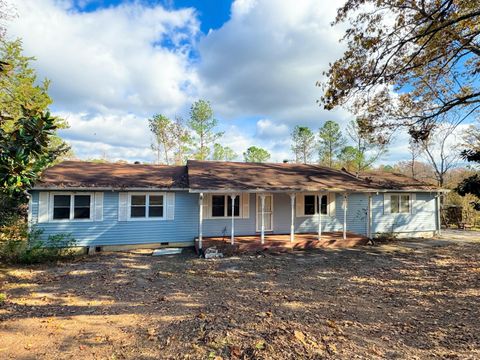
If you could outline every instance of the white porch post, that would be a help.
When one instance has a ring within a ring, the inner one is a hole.
[[[199,196],[199,234],[198,239],[199,245],[199,249],[202,249],[203,231],[203,197],[204,197],[203,193],[200,193]]]
[[[436,199],[437,207],[437,235],[441,235],[441,193],[439,192],[438,191]]]
[[[370,239],[372,239],[372,195],[370,194],[368,194],[368,200],[367,219],[367,237]]]
[[[261,201],[261,244],[263,245],[265,241],[265,221],[264,217],[265,201],[265,195],[263,194],[260,195]]]
[[[234,206],[236,195],[237,194],[232,194],[231,196],[230,194],[231,202],[231,243],[233,246],[235,241],[234,236],[234,215],[235,217],[234,210]]]
[[[347,214],[348,198],[348,194],[344,194],[344,211],[343,234],[343,239],[346,240],[347,236],[346,236],[347,218]]]
[[[294,237],[295,227],[294,223],[295,219],[295,198],[296,194],[295,193],[291,193],[290,195],[291,205],[291,218],[290,237],[290,242],[294,242]]]
[[[322,220],[321,207],[322,196],[320,192],[318,195],[317,193],[318,203],[318,239],[320,242],[322,235],[322,229],[321,222]]]

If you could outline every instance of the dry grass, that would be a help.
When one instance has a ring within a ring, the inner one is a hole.
[[[1,270],[0,291],[7,296],[0,307],[0,358],[30,359],[75,358],[99,359],[216,358],[248,359],[345,358],[480,358],[480,243],[459,243],[446,246],[414,249],[400,245],[324,251],[318,250],[262,257],[248,256],[211,261],[199,260],[191,253],[178,257],[154,257],[136,254],[105,254],[55,266],[6,267]]]

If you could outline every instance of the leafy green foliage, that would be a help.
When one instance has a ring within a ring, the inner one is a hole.
[[[157,114],[148,120],[150,130],[154,136],[154,140],[151,145],[157,156],[157,163],[163,163],[168,165],[173,163],[177,164],[181,164],[185,162],[192,140],[188,131],[183,125],[181,119],[177,118],[174,122],[164,115]]]
[[[464,159],[470,162],[480,164],[480,130],[480,121],[477,126],[471,125],[464,135],[465,145],[464,143],[465,148],[462,152]],[[463,196],[470,194],[475,196],[477,200],[472,203],[473,207],[478,211],[480,211],[480,174],[476,173],[460,182],[456,189],[459,194]]]
[[[267,162],[270,158],[271,157],[270,153],[266,150],[262,148],[254,146],[252,146],[247,149],[247,151],[243,153],[245,163],[246,162],[256,162],[260,163],[263,162]]]
[[[191,106],[190,113],[190,117],[187,123],[188,127],[194,132],[193,143],[195,149],[194,158],[198,160],[207,160],[210,153],[210,145],[223,136],[223,132],[215,132],[215,129],[218,123],[218,120],[214,118],[214,114],[209,102],[204,100],[198,100]]]
[[[26,115],[18,120],[14,130],[8,133],[4,129],[0,128],[0,191],[4,193],[13,195],[23,192],[31,187],[41,171],[67,150],[64,144],[56,148],[51,148],[51,140],[57,128],[56,119],[52,117],[48,112],[30,116]]]
[[[292,141],[292,150],[294,153],[296,162],[302,162],[305,164],[311,161],[312,156],[315,148],[315,136],[313,132],[309,127],[296,125],[291,135]]]
[[[214,160],[229,161],[233,161],[238,155],[231,148],[227,146],[223,146],[219,143],[215,143],[213,147],[214,151],[213,152],[212,159]]]
[[[62,233],[51,235],[43,242],[41,238],[43,231],[35,228],[29,229],[26,221],[20,217],[13,217],[9,223],[0,227],[0,261],[8,263],[30,264],[54,261],[66,258],[71,258],[75,253],[72,248],[76,243],[75,239],[69,234]]]
[[[330,167],[333,167],[335,159],[337,158],[342,147],[346,142],[346,140],[342,134],[340,128],[339,124],[333,121],[326,121],[324,125],[319,129],[319,157],[320,163]]]

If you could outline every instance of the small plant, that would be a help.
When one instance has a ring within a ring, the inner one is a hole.
[[[7,297],[5,293],[0,293],[0,305],[1,305],[6,301],[6,297]]]
[[[25,221],[21,220],[0,229],[0,260],[9,263],[31,264],[54,261],[61,259],[70,258],[74,255],[73,246],[75,246],[75,239],[69,234],[62,233],[51,235],[45,240],[41,240],[42,230],[35,228],[29,230]]]
[[[397,239],[397,235],[395,233],[391,232],[387,232],[383,233],[378,233],[375,237],[375,243],[385,243],[394,241]]]

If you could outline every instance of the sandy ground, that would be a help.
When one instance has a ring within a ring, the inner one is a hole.
[[[56,265],[21,268],[0,267],[0,293],[7,293],[7,298],[0,306],[0,359],[287,359],[310,358],[373,359],[480,358],[480,241],[450,241],[445,234],[442,240],[403,241],[393,244],[344,250],[318,250],[276,255],[243,256],[209,261],[198,259],[190,252],[180,256],[160,257],[127,253],[103,254]]]

